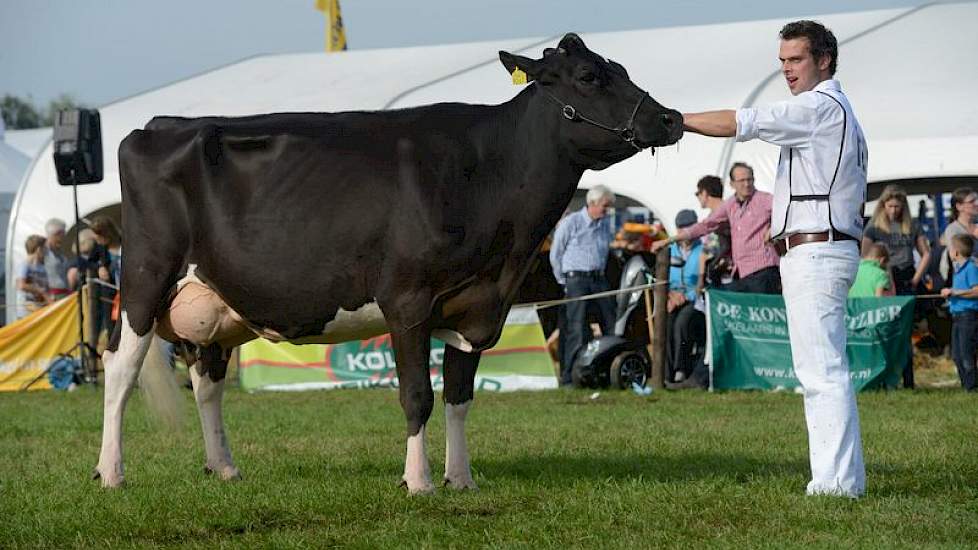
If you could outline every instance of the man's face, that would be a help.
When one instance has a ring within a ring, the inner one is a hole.
[[[827,55],[816,60],[811,53],[809,40],[803,37],[786,40],[782,40],[780,45],[779,56],[782,66],[782,71],[792,96],[811,90],[820,82],[830,77],[828,69],[831,61]]]
[[[597,220],[603,218],[607,213],[608,208],[612,205],[611,201],[606,197],[602,197],[597,202],[587,204],[587,210],[588,214],[592,219]]]
[[[698,190],[695,195],[698,201],[701,208],[707,208],[707,201],[708,195],[705,190]]]
[[[61,229],[62,230],[56,230],[51,233],[47,235],[47,242],[48,248],[53,249],[59,249],[62,243],[65,234],[65,230]]]
[[[754,180],[753,173],[749,169],[738,166],[732,172],[731,186],[732,186],[738,199],[742,200],[751,196],[754,192]]]

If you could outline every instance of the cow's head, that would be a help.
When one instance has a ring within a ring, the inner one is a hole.
[[[538,89],[539,100],[550,107],[543,110],[561,119],[568,126],[562,133],[588,168],[601,169],[631,156],[641,149],[672,144],[679,140],[683,133],[683,122],[681,113],[662,106],[631,81],[625,68],[613,61],[605,59],[588,49],[579,36],[568,33],[560,42],[557,48],[547,48],[542,59],[534,59],[499,51],[500,60],[511,74],[518,69],[526,74],[526,80],[534,82]]]

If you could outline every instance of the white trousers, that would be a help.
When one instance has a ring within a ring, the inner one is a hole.
[[[812,478],[807,487],[807,494],[831,494],[856,498],[865,492],[865,469],[863,460],[858,412],[846,354],[846,335],[845,318],[847,293],[854,280],[860,258],[857,243],[853,241],[802,244],[790,249],[781,261],[780,268],[795,374],[804,390],[804,401],[809,440],[809,452]]]

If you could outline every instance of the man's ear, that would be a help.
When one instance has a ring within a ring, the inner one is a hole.
[[[820,71],[828,71],[831,64],[831,56],[827,54],[821,56],[816,58],[816,64]]]
[[[503,51],[499,51],[499,57],[507,72],[511,74],[518,69],[524,72],[527,76],[527,82],[533,81],[539,77],[542,66],[541,61],[522,56],[516,55]]]

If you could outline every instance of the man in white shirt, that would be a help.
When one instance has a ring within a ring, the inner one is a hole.
[[[820,23],[802,20],[787,24],[781,31],[779,56],[784,77],[793,98],[772,105],[683,115],[686,130],[715,137],[735,137],[739,142],[757,138],[781,147],[772,208],[771,236],[785,251],[780,267],[795,374],[803,387],[812,477],[807,488],[808,494],[832,494],[857,498],[865,492],[865,477],[858,414],[847,363],[845,317],[847,292],[855,277],[859,259],[858,242],[863,233],[862,212],[866,188],[867,151],[864,136],[839,82],[833,79],[839,50],[834,35]]]

